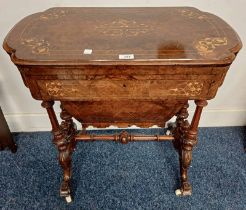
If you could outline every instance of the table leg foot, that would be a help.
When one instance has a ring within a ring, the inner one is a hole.
[[[70,185],[69,181],[64,181],[61,183],[60,192],[60,196],[65,198],[65,199],[67,203],[71,203],[72,201],[70,186]]]
[[[181,188],[176,190],[175,192],[176,196],[181,196],[179,197],[184,196],[191,196],[192,194],[192,189],[190,184],[189,183],[185,183]]]

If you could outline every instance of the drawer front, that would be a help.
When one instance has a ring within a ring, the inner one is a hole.
[[[205,80],[197,81],[199,80],[129,80],[62,80],[38,80],[37,83],[41,95],[43,99],[56,100],[64,99],[67,100],[96,100],[127,99],[161,99],[169,97],[178,98],[186,98],[193,99],[206,97],[211,83],[211,81]]]

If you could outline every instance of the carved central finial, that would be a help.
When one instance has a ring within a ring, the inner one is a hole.
[[[131,136],[127,133],[129,132],[123,131],[122,131],[119,136],[119,140],[122,144],[126,144],[131,140]]]

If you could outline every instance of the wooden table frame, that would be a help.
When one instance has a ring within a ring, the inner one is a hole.
[[[88,141],[101,140],[108,141],[106,140],[118,141],[125,144],[131,141],[143,141],[150,140],[161,141],[172,140],[175,148],[179,155],[180,164],[181,182],[181,188],[176,191],[176,195],[191,195],[192,190],[191,185],[188,180],[188,171],[192,158],[192,152],[193,146],[197,144],[197,134],[198,126],[203,107],[207,106],[207,101],[203,100],[196,100],[196,109],[191,123],[190,125],[187,119],[189,115],[187,110],[189,106],[187,100],[187,104],[177,113],[176,126],[169,128],[171,131],[171,135],[153,136],[137,136],[129,135],[125,130],[119,135],[109,136],[111,135],[98,136],[86,135],[85,133],[77,134],[72,118],[61,105],[61,119],[63,120],[59,126],[59,124],[54,111],[53,108],[54,101],[46,101],[42,102],[42,106],[46,108],[52,127],[52,131],[54,136],[53,143],[56,145],[59,152],[59,161],[61,166],[63,170],[63,179],[60,190],[60,196],[70,199],[71,193],[70,185],[71,175],[71,156],[74,149],[77,141]]]
[[[191,185],[188,180],[188,170],[191,162],[193,146],[197,144],[197,130],[202,110],[207,104],[207,100],[213,99],[223,82],[227,72],[242,46],[242,42],[234,30],[226,23],[214,15],[189,7],[121,8],[71,8],[53,8],[29,16],[20,21],[10,32],[4,40],[3,47],[19,70],[25,85],[29,88],[33,98],[41,101],[49,116],[54,137],[53,141],[59,152],[59,161],[63,171],[63,179],[60,190],[60,195],[70,202],[71,198],[70,182],[71,178],[71,160],[72,153],[78,141],[112,140],[120,142],[125,144],[132,141],[172,141],[179,155],[181,183],[181,187],[175,193],[180,196],[191,195]],[[175,126],[171,126],[169,135],[148,136],[144,135],[131,135],[124,131],[118,135],[111,135],[99,136],[89,135],[84,132],[78,134],[74,125],[72,118],[78,120],[84,128],[91,125],[95,127],[106,127],[112,125],[123,127],[134,125],[141,127],[149,127],[155,125],[162,127],[176,114],[176,121]],[[188,122],[188,101],[195,101],[196,109],[191,123]],[[54,101],[61,101],[61,124],[59,124],[53,109]]]

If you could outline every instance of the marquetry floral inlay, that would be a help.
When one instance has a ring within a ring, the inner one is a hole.
[[[84,85],[81,83],[74,84],[74,83],[63,81],[54,81],[56,80],[50,81],[46,81],[44,80],[39,82],[39,84],[42,90],[46,92],[49,96],[58,97],[84,97],[84,91],[80,91],[84,89]],[[204,83],[203,82],[195,81],[180,81],[180,82],[175,85],[176,86],[168,87],[165,92],[166,95],[184,96],[188,97],[191,96],[198,96],[201,94],[204,87]],[[105,89],[104,87],[98,84],[91,84],[87,91],[88,93],[88,97],[96,98],[100,98],[102,97],[101,93],[98,92],[94,92],[102,88],[102,93],[104,94],[107,92],[108,97],[114,97],[118,95],[119,97],[123,97],[120,92],[120,88],[119,87],[119,92],[112,90],[115,89],[111,87],[112,91],[108,88],[105,85]],[[129,97],[128,93],[132,93],[134,95],[138,93],[140,97],[144,95],[144,92],[140,90],[136,90],[133,86],[129,89],[127,89],[127,93],[124,97]],[[152,85],[147,85],[147,87],[142,86],[144,91],[148,86],[147,92],[151,86]]]
[[[144,34],[154,29],[153,28],[153,27],[143,23],[137,23],[139,22],[132,20],[120,19],[110,23],[106,23],[95,27],[96,30],[106,35],[111,36],[127,36],[125,37],[137,36],[141,34]]]
[[[61,82],[57,81],[49,81],[45,83],[45,86],[47,91],[50,96],[60,97],[75,96],[73,95],[79,91],[79,90],[71,85],[70,87],[66,86],[65,85],[65,89],[64,86]]]
[[[188,9],[179,9],[179,13],[180,12],[182,16],[187,17],[193,19],[198,19],[202,20],[204,19],[208,19],[208,15],[207,17],[206,15],[199,12],[196,12],[192,10]]]
[[[39,17],[41,21],[42,20],[46,20],[57,19],[61,17],[64,17],[66,15],[66,11],[64,10],[50,10],[52,11],[45,12]]]
[[[211,38],[205,38],[200,40],[195,43],[195,47],[200,55],[206,55],[214,52],[215,49],[219,46],[223,46],[228,44],[227,38],[225,37],[215,37]]]
[[[34,54],[47,54],[49,51],[49,47],[50,45],[48,41],[43,39],[31,38],[27,38],[29,39],[23,39],[22,42],[23,45],[31,47],[33,55]]]
[[[201,94],[202,93],[203,85],[204,87],[203,83],[195,81],[189,81],[185,83],[180,83],[177,87],[169,90],[169,94],[171,95],[175,95],[192,96],[196,96]]]

